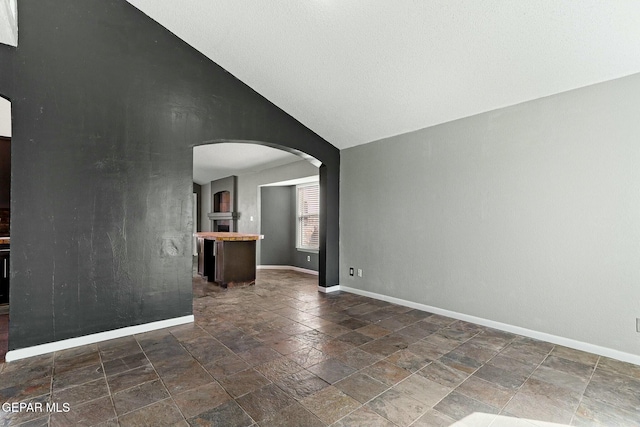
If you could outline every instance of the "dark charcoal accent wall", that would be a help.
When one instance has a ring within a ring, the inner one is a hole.
[[[325,210],[321,219],[326,244],[321,252],[320,285],[338,284],[338,208],[339,150],[302,125],[123,0],[22,0],[18,6],[20,41],[12,59],[9,48],[0,48],[0,92],[12,99],[13,119],[12,152],[12,276],[9,350],[113,329],[191,314],[192,147],[210,141],[246,141],[299,150],[324,163],[320,170]]]
[[[11,98],[13,86],[13,63],[16,49],[11,46],[0,44],[0,96],[9,99]]]
[[[332,173],[333,168],[328,164],[324,164],[319,167],[320,199],[320,246],[318,257],[319,285],[326,287],[334,286],[339,284],[339,266],[334,262],[339,260],[339,229],[338,224],[339,218],[335,217],[335,212],[339,212],[339,196],[340,186],[339,182],[340,176],[339,172],[336,174]],[[337,279],[332,279],[337,275]],[[335,220],[335,226],[332,225]]]
[[[266,237],[261,241],[260,262],[261,265],[291,265],[292,253],[292,242],[295,241],[295,217],[292,213],[291,208],[291,198],[292,196],[291,187],[274,186],[274,187],[261,187],[260,205],[261,209],[260,217],[261,225],[261,233]]]

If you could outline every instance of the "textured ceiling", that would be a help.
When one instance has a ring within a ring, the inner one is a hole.
[[[193,148],[193,181],[202,184],[232,175],[237,175],[254,172],[302,160],[299,156],[280,150],[255,144],[237,143],[219,143],[215,144],[198,146]]]
[[[533,0],[516,2],[512,0],[267,0],[128,0],[134,5],[334,145],[341,149],[564,91],[640,72],[640,2],[635,0]]]
[[[16,0],[0,0],[0,43],[16,46],[17,44],[17,17]]]
[[[127,0],[132,4],[334,145],[341,149],[537,98],[640,72],[640,0],[534,0],[515,2],[511,0],[192,0]],[[195,158],[194,175],[197,183],[212,179],[196,177],[201,169],[213,175],[247,172],[296,160],[296,156],[263,147],[235,145],[236,152],[220,144],[201,149],[199,158],[211,160],[201,166]],[[0,0],[0,43],[15,45],[18,41],[15,0]],[[233,171],[228,164],[215,163],[221,158],[243,160]],[[261,155],[262,165],[255,162]]]

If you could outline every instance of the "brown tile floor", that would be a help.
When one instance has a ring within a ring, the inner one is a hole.
[[[194,278],[194,323],[0,365],[0,402],[57,404],[60,412],[0,412],[0,425],[103,426],[328,426],[552,426],[572,425],[603,426],[640,426],[640,367],[456,320],[346,293],[318,294],[315,277],[288,271],[260,271],[256,286],[223,290]]]

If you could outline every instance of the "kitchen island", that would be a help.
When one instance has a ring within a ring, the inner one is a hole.
[[[210,282],[214,282],[223,287],[255,284],[256,272],[256,241],[262,238],[262,235],[231,232],[199,232],[195,234],[198,242],[198,274]]]

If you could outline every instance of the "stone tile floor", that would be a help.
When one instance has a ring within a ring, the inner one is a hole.
[[[165,329],[0,365],[0,403],[56,404],[58,412],[0,411],[0,425],[49,426],[309,426],[466,426],[640,426],[640,366],[633,365],[461,321],[347,293],[325,294],[317,292],[316,277],[294,272],[262,270],[255,286],[225,290],[194,278],[194,324]]]

